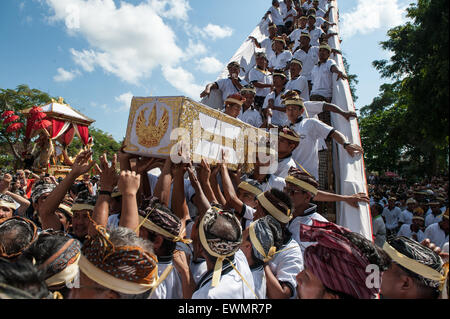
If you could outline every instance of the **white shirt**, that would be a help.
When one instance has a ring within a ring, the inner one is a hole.
[[[274,175],[279,177],[284,178],[288,176],[289,170],[292,167],[297,167],[297,166],[292,156],[289,157],[284,159],[280,161],[279,161],[277,170],[274,174]]]
[[[395,206],[391,211],[389,208],[390,207],[385,207],[383,211],[382,216],[384,216],[386,220],[386,228],[390,230],[395,228],[398,227],[398,221],[400,217],[401,212],[400,208]]]
[[[303,65],[301,75],[305,76],[310,82],[312,79],[312,75],[311,73],[316,63],[318,62],[319,58],[318,54],[319,52],[319,47],[317,46],[311,46],[307,53],[301,49],[297,50],[294,54],[294,58],[295,58],[301,61]]]
[[[320,45],[320,41],[319,40],[323,33],[325,32],[320,28],[316,27],[310,31],[307,27],[306,30],[309,34],[311,38],[310,45],[313,46],[318,46]]]
[[[199,284],[200,285],[199,289],[194,292],[192,299],[255,299],[255,296],[252,291],[255,287],[252,274],[246,258],[242,251],[238,250],[234,256],[234,262],[235,266],[250,286],[249,289],[237,272],[229,265],[225,261],[223,270],[229,270],[226,274],[222,273],[219,283],[216,287],[211,287],[213,273],[211,272],[202,278]]]
[[[420,243],[421,242],[425,239],[425,236],[423,231],[419,229],[419,231],[417,232],[413,232],[411,229],[411,225],[409,224],[405,224],[401,226],[399,231],[397,234],[398,238],[399,236],[403,236],[415,240]],[[413,239],[413,235],[417,236],[417,239]]]
[[[273,44],[272,40],[269,38],[265,38],[264,40],[260,42],[260,45],[262,49],[263,47],[265,54],[266,52],[267,59],[270,60],[270,59],[275,53],[272,48],[272,44]]]
[[[295,79],[291,79],[286,85],[286,90],[296,90],[301,92],[300,97],[305,101],[309,101],[310,97],[309,90],[308,81],[306,77],[301,75]]]
[[[381,215],[376,216],[378,217],[373,218],[372,222],[373,234],[375,237],[375,241],[374,239],[375,244],[379,247],[383,247],[384,244],[386,240],[386,229],[384,221]]]
[[[283,107],[281,96],[287,92],[284,89],[280,94],[276,95],[275,91],[273,91],[267,95],[263,104],[263,109],[267,108],[270,99],[274,99],[274,106],[279,107]],[[288,119],[286,114],[287,113],[274,110],[271,111],[273,115],[271,120],[273,125],[285,126],[288,122]]]
[[[440,228],[439,223],[434,223],[426,228],[425,233],[425,238],[427,238],[438,247],[443,247],[445,243],[448,243],[449,239],[448,235],[446,236],[444,231]]]
[[[316,21],[315,26],[318,28],[320,28],[325,21],[327,21],[327,20],[320,16],[316,16]]]
[[[293,22],[295,17],[297,16],[297,12],[292,5],[290,10],[287,9],[287,7],[284,2],[280,2],[280,6],[282,13],[283,18],[285,23],[291,21],[289,22]],[[286,17],[291,14],[293,15],[288,18],[286,18]]]
[[[272,84],[273,80],[272,76],[269,71],[263,71],[256,67],[255,67],[249,71],[249,81],[252,83],[257,82],[263,84]],[[271,89],[272,88],[256,88],[256,96],[260,96],[264,97],[268,95],[270,93]]]
[[[289,36],[290,40],[295,42],[292,50],[294,53],[295,49],[301,44],[299,43],[300,39],[301,33],[307,33],[306,28],[297,28],[292,31]]]
[[[313,6],[312,1],[306,1],[302,6],[302,8],[306,10],[306,11],[312,8]]]
[[[216,81],[217,85],[219,89],[222,93],[222,98],[224,102],[228,97],[229,96],[236,93],[239,93],[239,91],[234,85],[231,79],[229,78],[224,78],[226,79],[221,79]],[[241,85],[245,85],[248,84],[244,81],[239,79],[239,81]]]
[[[414,216],[414,214],[408,210],[406,209],[402,211],[400,216],[399,221],[400,222],[404,224],[412,224],[412,220]]]
[[[261,184],[263,192],[267,191],[273,188],[279,189],[279,190],[283,191],[285,186],[285,182],[284,178],[271,174],[266,182],[262,182]]]
[[[287,283],[291,287],[292,293],[291,299],[296,298],[296,286],[297,288],[296,278],[297,274],[304,269],[304,263],[303,258],[300,247],[297,242],[292,238],[288,243],[280,248],[280,251],[283,250],[282,252],[275,254],[272,260],[268,263],[271,270],[274,275],[278,280],[278,281]]]
[[[316,9],[316,17],[322,17],[324,16],[326,12],[322,9],[319,7]]]
[[[426,215],[425,222],[425,227],[427,227],[435,223],[440,223],[438,222],[442,221],[442,214],[439,214],[436,216],[432,213],[427,216]]]
[[[307,119],[303,119],[298,123],[291,125],[291,128],[300,135],[301,140],[299,146],[294,150],[293,155],[294,160],[300,164],[310,174],[318,180],[319,178],[319,139],[326,139],[334,129],[334,128],[319,120],[314,118],[309,118]]]
[[[251,268],[252,278],[253,276],[253,281],[255,285],[255,292],[259,300],[260,299],[267,299],[266,288],[267,290],[266,278],[264,268],[261,264],[260,266],[259,266],[255,268]]]
[[[331,69],[333,66],[337,66],[335,61],[329,58],[325,63],[317,64],[314,67],[311,72],[312,89],[310,95],[320,95],[327,98],[332,96],[333,89],[332,84],[333,79]]]
[[[307,225],[311,226],[313,223],[313,219],[321,222],[328,222],[328,220],[318,213],[315,212],[306,216],[299,216],[291,220],[288,227],[289,230],[292,234],[293,239],[298,243],[301,249],[302,255],[306,248],[316,242],[302,242],[300,236],[300,228],[301,224]],[[307,215],[309,210],[315,210],[318,206],[314,205],[309,209],[305,211]]]
[[[241,108],[241,113],[238,117],[238,119],[248,124],[258,128],[263,124],[262,118],[260,112],[259,112],[255,109],[253,109],[250,107],[244,112],[243,113]]]
[[[175,267],[174,267],[164,281],[156,288],[152,296],[147,299],[183,299],[183,294],[181,277]],[[161,276],[167,267],[173,266],[172,260],[161,261],[158,257],[158,276]]]
[[[286,69],[288,62],[290,62],[292,58],[292,54],[289,50],[284,50],[284,51],[278,54],[278,56],[275,52],[269,59],[269,68],[273,68],[277,70],[282,70]]]
[[[272,18],[272,22],[276,25],[278,26],[280,25],[284,25],[284,22],[280,7],[279,9],[273,6],[272,5],[268,11],[270,12]]]

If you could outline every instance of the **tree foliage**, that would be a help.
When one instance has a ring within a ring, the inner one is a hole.
[[[90,126],[89,133],[93,137],[94,141],[94,146],[92,147],[93,153],[93,158],[95,159],[99,158],[102,154],[106,153],[109,159],[120,150],[121,144],[115,140],[112,136],[106,133],[99,129]],[[71,144],[68,148],[68,152],[71,157],[75,156],[79,151],[82,147],[82,144],[79,138],[75,138]]]
[[[407,16],[412,20],[403,25],[388,30],[388,40],[381,43],[382,48],[393,53],[390,61],[384,60],[374,61],[373,65],[381,73],[382,77],[392,80],[393,83],[381,85],[379,96],[361,110],[360,127],[366,153],[366,163],[369,170],[395,170],[404,174],[433,175],[448,170],[448,154],[449,146],[448,131],[449,97],[448,72],[449,68],[448,51],[448,16],[449,2],[445,0],[419,0],[407,9]]]

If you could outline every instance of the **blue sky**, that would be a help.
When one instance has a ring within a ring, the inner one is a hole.
[[[94,126],[112,134],[118,141],[125,136],[130,96],[174,96],[183,95],[197,98],[203,86],[216,79],[222,69],[258,23],[272,1],[252,0],[204,1],[200,0],[1,0],[0,5],[0,36],[2,43],[0,54],[0,88],[14,88],[20,84],[26,84],[55,96],[62,96],[74,107],[95,120]],[[385,40],[388,29],[405,21],[404,10],[411,0],[340,0],[338,4],[340,8],[342,48],[351,66],[350,73],[357,74],[360,82],[356,94],[360,97],[355,106],[359,108],[371,102],[378,93],[379,86],[385,82],[371,64],[373,60],[389,58],[389,54],[380,48],[379,42]]]

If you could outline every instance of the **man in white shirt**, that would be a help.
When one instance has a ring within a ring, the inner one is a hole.
[[[200,241],[200,245],[196,246],[200,249],[200,254],[206,259],[208,272],[200,279],[196,290],[193,294],[192,299],[255,299],[253,277],[247,261],[243,253],[239,249],[242,242],[242,229],[239,222],[235,216],[231,213],[217,208],[211,207],[204,215],[199,222],[198,229],[198,237],[194,235],[194,241]]]
[[[323,10],[323,9],[319,7],[319,0],[313,0],[313,7],[311,8],[315,9],[315,15],[319,17],[324,17],[327,13],[327,12]]]
[[[290,197],[293,202],[294,210],[293,217],[289,223],[288,228],[292,235],[299,245],[303,254],[305,249],[313,243],[313,242],[302,241],[300,233],[300,226],[303,224],[312,226],[313,220],[327,222],[329,221],[317,212],[317,205],[311,203],[311,200],[317,195],[319,183],[313,178],[297,169],[291,169],[288,176],[285,178],[286,186],[284,190]]]
[[[431,213],[425,217],[425,227],[427,227],[435,223],[442,221],[442,216],[443,216],[442,212],[440,208],[440,203],[436,201],[434,201],[429,203],[431,211]]]
[[[246,86],[242,88],[240,93],[246,101],[242,104],[242,108],[241,113],[238,117],[241,121],[258,128],[263,124],[263,121],[260,113],[255,107],[254,102],[256,91],[254,87],[250,86]]]
[[[315,26],[316,22],[316,18],[315,15],[309,15],[308,18],[308,25],[306,29],[306,31],[310,34],[311,38],[311,45],[315,46],[319,46],[320,45],[320,41],[319,40],[324,33],[322,29]]]
[[[309,90],[308,81],[306,77],[302,75],[300,75],[302,70],[302,63],[300,60],[293,58],[290,62],[290,69],[291,79],[286,85],[286,90],[293,90],[297,92],[304,101],[309,101]]]
[[[372,204],[370,209],[372,217],[372,224],[373,236],[375,237],[374,241],[377,246],[381,248],[382,248],[386,240],[386,227],[383,219],[381,213],[382,215],[383,208],[380,204],[376,203],[375,203],[373,204]]]
[[[278,221],[271,216],[268,215],[250,224],[250,226],[243,231],[243,239],[241,249],[246,257],[252,273],[255,286],[255,291],[259,299],[267,299],[266,288],[266,276],[264,270],[264,264],[272,259],[277,249],[279,249],[283,239],[281,226]]]
[[[238,118],[239,115],[242,114],[242,106],[245,101],[245,98],[239,93],[229,95],[225,101],[225,109],[222,111],[229,116],[234,118]]]
[[[306,11],[307,11],[313,7],[313,5],[312,0],[308,0],[304,2],[302,6],[302,9]]]
[[[299,47],[300,43],[300,39],[301,33],[307,33],[306,27],[308,18],[306,17],[308,16],[301,16],[299,19],[299,26],[290,33],[288,38],[291,43],[294,42],[294,44],[292,48],[292,52],[296,52],[294,51]]]
[[[313,46],[310,44],[311,40],[309,33],[301,33],[299,41],[299,45],[298,49],[294,52],[294,58],[300,60],[302,63],[302,71],[301,75],[305,76],[309,82],[311,82],[310,89],[312,85],[312,77],[311,73],[315,65],[319,60],[319,46]]]
[[[420,243],[421,242],[425,239],[425,236],[423,231],[424,227],[424,218],[421,216],[414,216],[412,219],[412,223],[410,224],[403,224],[400,228],[399,233],[398,231],[397,236],[402,236],[407,237],[416,241]]]
[[[403,210],[400,216],[399,220],[399,224],[400,226],[404,224],[411,224],[414,214],[414,210],[416,206],[416,201],[412,198],[410,198],[406,201],[407,209]]]
[[[293,152],[298,146],[300,141],[300,137],[295,131],[288,127],[279,127],[278,132],[278,167],[274,175],[279,177],[284,178],[288,175],[289,169],[296,166],[295,160],[293,158]]]
[[[443,216],[442,221],[432,224],[426,228],[425,233],[425,238],[427,238],[438,247],[443,247],[445,243],[449,243],[449,210],[447,209]]]
[[[286,50],[286,43],[283,37],[275,37],[273,40],[273,49],[275,54],[269,58],[269,63],[268,68],[270,72],[274,72],[274,70],[281,70],[285,73],[288,69],[288,63],[292,58],[292,53],[288,50]]]
[[[345,80],[349,79],[337,66],[335,61],[329,58],[331,54],[332,50],[327,44],[322,44],[319,49],[319,62],[316,64],[311,72],[312,83],[312,87],[310,95],[311,100],[315,100],[331,102],[333,90],[333,73],[337,73],[337,80],[341,79]]]
[[[247,84],[247,83],[239,78],[240,68],[240,64],[234,61],[230,63],[227,66],[229,74],[229,78],[221,79],[213,83],[209,83],[206,87],[204,91],[200,95],[200,97],[203,98],[210,95],[210,91],[213,89],[221,90],[223,102],[230,95],[237,93],[241,90],[243,86]]]
[[[388,200],[388,206],[384,208],[382,215],[385,219],[386,226],[388,238],[390,235],[394,236],[397,234],[398,230],[398,221],[400,217],[401,211],[399,207],[395,206],[395,204],[396,198],[392,197],[391,196]]]
[[[288,222],[292,219],[292,204],[288,195],[276,189],[272,189],[257,196],[258,203],[254,217],[255,221],[267,215],[271,215],[281,224],[283,241],[278,253],[264,267],[267,284],[267,295],[269,299],[284,299],[295,298],[296,294],[296,288],[297,284],[295,279],[297,274],[303,270],[303,259],[301,250],[298,244],[292,237],[287,227]]]
[[[255,104],[260,110],[264,103],[266,96],[270,93],[273,86],[273,81],[272,76],[267,68],[268,62],[267,55],[263,52],[259,52],[255,54],[256,65],[249,73],[249,81],[256,89]]]
[[[286,34],[292,33],[291,32],[293,28],[294,20],[295,19],[297,15],[297,11],[295,9],[292,4],[292,0],[285,0],[282,2],[280,2],[280,6],[284,22],[285,30],[284,30]]]
[[[268,63],[268,59],[275,54],[272,47],[273,41],[273,40],[277,35],[277,28],[275,24],[269,22],[268,27],[269,37],[265,38],[260,44],[255,37],[251,36],[249,37],[253,42],[256,47],[260,49],[262,48],[266,54],[267,63]]]
[[[263,104],[263,109],[265,113],[266,119],[268,115],[267,111],[270,109],[272,110],[272,114],[271,123],[277,126],[283,126],[287,124],[287,119],[285,111],[285,108],[282,103],[282,97],[285,92],[285,86],[287,82],[287,78],[285,74],[281,70],[277,70],[273,75],[273,83],[274,87],[272,91],[267,95]]]
[[[301,142],[300,141],[301,146],[294,150],[293,155],[294,160],[299,164],[311,175],[318,180],[319,163],[318,154],[318,143],[320,139],[326,139],[329,137],[333,138],[337,143],[343,145],[344,148],[352,157],[359,153],[363,153],[363,149],[359,146],[348,142],[344,135],[332,127],[317,119],[313,118],[303,118],[303,113],[305,109],[304,103],[301,99],[291,98],[283,102],[286,106],[286,113],[291,125],[290,127],[300,136]]]
[[[284,32],[285,28],[284,24],[284,20],[282,14],[279,1],[277,0],[272,0],[272,5],[269,9],[264,17],[266,20],[269,14],[271,17],[272,22],[277,26],[278,35],[282,35]]]

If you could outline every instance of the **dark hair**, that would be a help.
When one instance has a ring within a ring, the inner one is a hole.
[[[60,249],[70,238],[64,235],[64,233],[52,232],[41,232],[36,241],[29,247],[24,255],[30,259],[33,258],[36,260],[36,264],[37,266],[42,264]]]
[[[272,195],[276,197],[280,200],[290,209],[292,209],[292,202],[290,198],[287,194],[280,190],[275,188],[272,188],[270,191]]]
[[[412,259],[441,273],[443,269],[444,264],[440,256],[431,249],[422,245],[414,240],[401,236],[402,237],[397,237],[388,242],[396,250],[407,257]],[[412,278],[419,287],[418,291],[420,291],[423,296],[428,296],[436,300],[439,296],[439,282],[425,278],[397,264],[398,267],[410,277]]]
[[[343,236],[348,239],[351,243],[357,247],[360,251],[368,260],[370,264],[377,265],[382,272],[388,269],[390,264],[390,259],[387,255],[383,250],[360,234],[353,232],[348,233],[344,233]]]
[[[31,225],[21,220],[12,219],[4,222],[0,227],[0,243],[4,249],[6,254],[10,255],[15,254],[20,252],[29,245],[33,238],[33,230]]]
[[[49,291],[45,283],[44,275],[44,271],[39,270],[28,260],[22,257],[13,262],[11,262],[3,258],[0,258],[0,283],[8,285],[24,291],[39,299],[45,298],[49,295]]]
[[[378,203],[374,203],[373,205],[379,214],[381,214],[382,213],[384,208],[383,207],[382,205]]]

